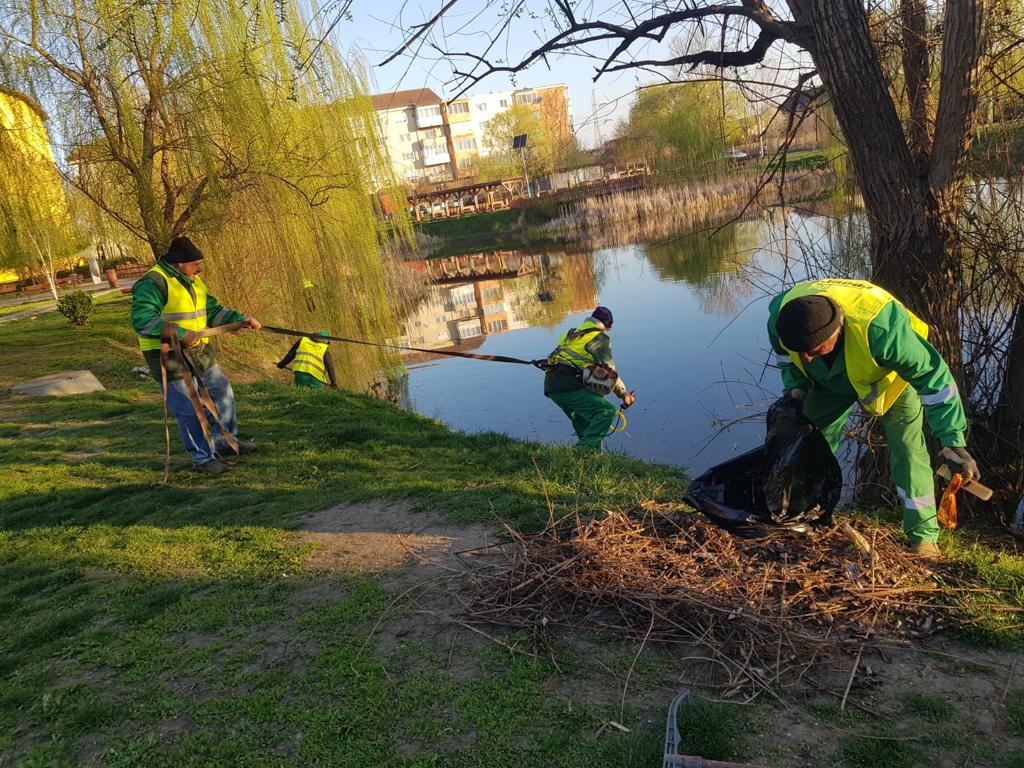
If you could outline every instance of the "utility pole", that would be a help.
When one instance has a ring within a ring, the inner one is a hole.
[[[600,120],[598,115],[596,97],[596,93],[594,89],[592,89],[592,114],[595,126],[595,130],[597,142],[597,147],[599,150],[603,143],[600,126]]]

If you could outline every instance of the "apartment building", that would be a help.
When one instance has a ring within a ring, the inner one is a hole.
[[[487,156],[493,149],[485,140],[488,124],[495,116],[515,105],[526,106],[544,120],[555,143],[571,140],[572,126],[567,86],[561,84],[533,88],[525,88],[457,98],[446,103],[430,89],[409,90],[371,96],[377,114],[382,136],[396,176],[407,183],[452,181],[459,178],[459,166],[474,158]]]
[[[374,95],[370,97],[377,114],[380,133],[396,177],[411,185],[421,181],[440,182],[453,180],[456,176],[452,161],[451,138],[443,100],[434,92],[427,88]]]

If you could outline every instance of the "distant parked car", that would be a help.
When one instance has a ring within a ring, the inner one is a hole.
[[[733,150],[729,150],[723,153],[723,156],[734,161],[745,161],[751,158],[749,154],[741,150],[735,149]]]

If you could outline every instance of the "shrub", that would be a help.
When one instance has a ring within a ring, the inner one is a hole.
[[[83,291],[78,290],[60,298],[57,303],[57,307],[60,313],[65,316],[73,327],[85,326],[94,310],[93,299]]]

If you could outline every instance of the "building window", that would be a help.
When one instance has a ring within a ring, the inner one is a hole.
[[[501,99],[499,103],[500,103],[500,107],[503,109],[508,108],[509,104],[508,100],[506,99]]]
[[[507,321],[501,320],[496,321],[492,321],[487,323],[487,329],[488,333],[493,333],[500,332],[506,330],[508,326]]]
[[[419,110],[421,116],[425,118],[440,117],[440,106],[427,106],[425,107],[420,107]]]
[[[449,114],[453,115],[462,114],[469,114],[469,106],[468,102],[458,102],[449,105],[448,110]]]
[[[455,142],[455,147],[457,151],[467,152],[476,150],[477,148],[476,142],[474,138],[464,139]]]
[[[402,155],[404,161],[413,161],[415,158],[415,152],[407,152]]]
[[[476,106],[477,110],[481,112],[487,112],[488,108],[487,104],[484,102],[480,102],[476,104]]]
[[[496,304],[484,306],[484,314],[488,315],[500,313],[504,311],[504,307],[503,304]]]
[[[541,102],[539,96],[533,91],[514,94],[514,100],[517,105],[528,105]]]

